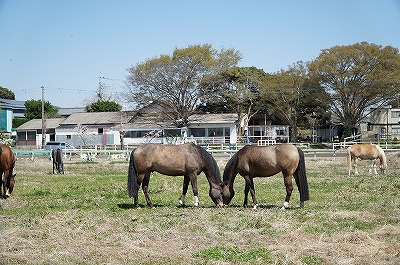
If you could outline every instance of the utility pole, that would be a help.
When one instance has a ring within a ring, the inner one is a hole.
[[[42,92],[42,123],[42,149],[46,148],[45,147],[46,141],[46,124],[44,108],[44,86],[41,86]]]

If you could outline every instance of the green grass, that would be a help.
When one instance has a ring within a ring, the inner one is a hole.
[[[392,159],[392,169],[389,174],[376,176],[362,175],[348,177],[341,161],[307,161],[308,178],[310,190],[310,199],[302,209],[298,208],[299,196],[296,185],[288,210],[281,210],[285,196],[285,190],[281,174],[270,178],[255,178],[256,195],[260,207],[256,209],[242,207],[244,196],[244,182],[242,177],[238,176],[235,183],[236,194],[229,207],[220,209],[215,207],[208,195],[209,186],[204,175],[198,177],[200,208],[193,207],[191,186],[186,198],[186,207],[180,207],[178,201],[182,189],[183,177],[171,177],[153,173],[150,180],[149,191],[155,210],[146,206],[143,192],[139,192],[140,209],[133,208],[133,200],[126,194],[128,162],[123,161],[65,162],[66,175],[52,175],[50,161],[17,162],[16,169],[17,176],[14,193],[10,199],[0,201],[0,218],[3,236],[0,242],[0,259],[6,263],[29,264],[32,259],[42,264],[67,263],[97,264],[102,263],[131,264],[217,264],[221,262],[237,264],[333,264],[339,260],[351,260],[352,264],[371,260],[378,263],[382,260],[394,263],[399,259],[400,238],[398,233],[400,217],[400,169],[396,168]],[[375,253],[372,257],[367,253]]]

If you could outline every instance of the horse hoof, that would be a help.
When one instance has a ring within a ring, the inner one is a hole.
[[[299,207],[302,208],[304,207],[304,203],[305,202],[301,201]]]
[[[257,209],[258,205],[259,204],[257,204],[253,206],[253,209]]]

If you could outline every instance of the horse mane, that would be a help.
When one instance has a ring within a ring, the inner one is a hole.
[[[224,170],[223,175],[223,180],[224,182],[230,180],[231,176],[233,175],[233,171],[235,167],[234,167],[237,161],[238,156],[238,152],[236,152],[230,159],[227,163]]]
[[[209,176],[206,175],[207,177],[213,178],[213,182],[217,182],[219,183],[221,182],[220,171],[217,163],[211,154],[204,149],[203,147],[196,145],[193,143],[190,144],[200,153],[200,155],[205,163],[205,167],[211,170],[212,170],[212,172],[208,172]]]
[[[387,161],[385,153],[381,147],[377,145],[376,146],[377,151],[378,149],[379,154],[380,164],[383,170],[385,170],[387,166]]]

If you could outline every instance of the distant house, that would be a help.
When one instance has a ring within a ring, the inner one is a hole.
[[[17,146],[35,146],[40,147],[42,144],[42,119],[33,119],[29,121],[16,128],[17,136]],[[51,119],[45,119],[46,129],[46,141],[56,141],[56,134],[55,130],[65,118],[55,118]]]
[[[382,109],[374,109],[370,115],[366,130],[363,130],[363,139],[367,139],[366,138],[378,140],[383,139],[388,140],[396,138],[400,141],[400,108],[386,108]]]
[[[25,109],[24,101],[11,100],[7,99],[0,99],[0,132],[12,132],[12,122],[13,118],[23,118]]]
[[[120,139],[119,132],[111,129],[118,124],[125,124],[131,120],[135,113],[136,112],[89,112],[73,113],[68,117],[62,121],[56,129],[56,140],[59,141],[66,142],[74,146],[109,145],[119,144]]]
[[[66,118],[52,119],[46,119],[46,141],[53,141],[66,142],[75,147],[99,145],[105,146],[116,145],[120,145],[122,138],[124,144],[138,144],[150,142],[157,143],[180,143],[188,141],[192,141],[201,144],[233,144],[238,141],[237,128],[243,126],[243,122],[238,120],[236,114],[197,114],[190,116],[186,127],[177,127],[172,119],[152,113],[125,111],[120,112],[84,112],[74,113]],[[18,145],[29,146],[41,146],[42,124],[40,119],[30,121],[17,128]]]
[[[173,121],[166,118],[167,117],[147,116],[139,115],[134,118],[128,123],[121,126],[118,125],[112,130],[124,132],[124,144],[137,144],[149,142],[158,143],[179,143],[187,141],[195,141],[199,143],[236,143],[237,139],[236,129],[237,123],[237,114],[196,114],[189,117],[187,127],[176,127]]]

